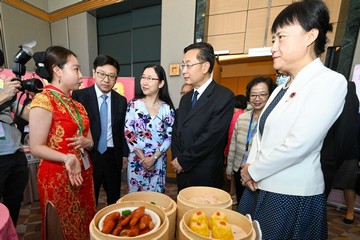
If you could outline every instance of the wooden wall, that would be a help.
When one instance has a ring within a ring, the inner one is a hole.
[[[224,50],[229,50],[231,55],[235,55],[239,57],[231,60],[218,61],[219,67],[214,69],[214,74],[216,81],[232,90],[236,94],[245,94],[245,89],[248,82],[256,76],[263,75],[269,76],[275,79],[275,71],[272,67],[272,58],[251,58],[247,56],[249,48],[271,47],[271,25],[278,14],[288,5],[297,0],[209,0],[207,0],[207,7],[205,40],[214,46],[215,51]],[[328,34],[330,42],[328,46],[336,46],[341,45],[346,21],[346,16],[340,13],[341,8],[346,8],[346,0],[337,1],[325,0],[330,12],[330,20],[334,28],[333,32]],[[322,60],[324,61],[326,53],[322,55]]]
[[[233,91],[235,95],[241,94],[246,95],[246,86],[254,77],[259,76],[269,76],[275,80],[275,71],[272,66],[273,64],[271,57],[264,57],[256,59],[249,59],[254,61],[239,60],[241,62],[221,62],[221,77],[219,83],[222,85],[227,87]]]
[[[206,26],[205,40],[213,45],[216,50],[229,50],[231,54],[239,54],[248,53],[249,48],[271,47],[271,25],[275,18],[285,7],[293,2],[293,0],[274,0],[270,1],[266,0],[208,0],[207,5]],[[344,19],[339,15],[342,1],[325,0],[330,12],[330,21],[334,26],[334,32],[329,34],[330,42],[331,47],[336,41],[335,36],[338,29],[338,23],[341,23],[340,31],[344,30]],[[272,4],[269,6],[269,1]]]

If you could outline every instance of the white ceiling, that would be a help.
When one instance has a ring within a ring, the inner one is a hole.
[[[86,0],[22,0],[48,13],[50,13],[69,6],[70,6]]]

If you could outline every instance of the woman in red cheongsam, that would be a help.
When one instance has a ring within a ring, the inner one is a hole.
[[[92,147],[93,143],[89,127],[89,119],[84,107],[79,103],[71,99],[70,92],[80,87],[82,75],[79,64],[75,54],[69,50],[62,47],[55,46],[47,48],[46,52],[35,53],[34,58],[38,67],[35,73],[52,83],[45,87],[42,93],[37,94],[31,103],[30,118],[30,148],[32,153],[41,159],[38,171],[38,185],[42,215],[43,237],[45,239],[45,207],[48,201],[52,202],[57,210],[62,228],[67,239],[89,239],[89,225],[95,213],[95,203],[91,163],[86,150]]]

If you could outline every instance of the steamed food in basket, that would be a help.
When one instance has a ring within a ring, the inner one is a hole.
[[[215,197],[217,196],[212,195],[208,194],[210,195],[207,195],[195,197],[188,198],[188,200],[195,203],[206,204],[217,204],[222,202],[220,200]]]
[[[103,217],[99,222],[99,229],[102,233],[106,234],[110,234],[115,236],[126,237],[133,237],[141,235],[149,232],[156,229],[160,226],[160,219],[158,215],[151,210],[147,209],[143,206],[136,208],[126,208],[113,211]]]
[[[219,211],[214,212],[210,217],[209,221],[204,211],[195,211],[191,216],[189,225],[191,230],[196,233],[202,236],[207,237],[211,237],[215,239],[230,240],[234,240],[234,235],[232,227],[227,221],[227,216],[223,212]]]

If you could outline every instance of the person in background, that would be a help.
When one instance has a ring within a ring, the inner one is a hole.
[[[128,105],[125,123],[125,137],[130,150],[128,167],[127,171],[128,175],[128,184],[129,192],[144,191],[165,192],[166,176],[166,153],[171,143],[172,126],[174,122],[175,110],[168,91],[168,85],[165,70],[159,65],[155,64],[151,64],[144,67],[143,73],[140,77],[141,94],[138,97],[130,101]]]
[[[127,102],[126,98],[112,89],[116,82],[120,67],[118,61],[108,55],[100,55],[93,61],[93,76],[95,83],[93,86],[72,92],[72,97],[83,105],[88,113],[90,121],[90,127],[95,146],[89,151],[93,166],[93,171],[96,205],[98,202],[101,184],[106,192],[108,205],[115,203],[120,198],[121,182],[121,175],[122,169],[126,169],[127,165],[128,150],[124,136],[124,126]],[[101,112],[106,109],[105,113]]]
[[[235,102],[234,107],[234,111],[232,119],[230,123],[230,127],[229,128],[227,145],[226,146],[224,152],[225,157],[229,156],[228,155],[231,139],[234,129],[236,122],[240,114],[244,113],[244,112],[247,108],[247,97],[241,94],[240,95],[236,95],[234,98]]]
[[[216,83],[211,76],[213,70],[215,59],[214,48],[208,43],[201,42],[192,44],[184,49],[184,54],[181,65],[182,73],[186,83],[194,85],[194,90],[190,92],[181,98],[179,107],[177,111],[173,132],[172,155],[173,159],[171,163],[174,170],[177,174],[177,179],[178,191],[191,186],[206,186],[222,188],[224,183],[224,150],[227,140],[227,135],[234,109],[234,94],[228,89]]]
[[[185,95],[187,93],[193,90],[193,85],[185,83],[182,85],[181,91],[180,93],[181,97]]]
[[[38,169],[38,186],[42,218],[43,239],[45,239],[45,208],[49,201],[55,206],[66,239],[90,239],[89,225],[95,214],[95,198],[92,173],[92,167],[89,156],[85,150],[93,147],[93,141],[91,136],[89,119],[85,108],[79,103],[71,99],[70,92],[79,88],[82,82],[79,62],[74,53],[68,49],[58,46],[51,46],[44,52],[36,52],[33,57],[37,65],[36,72],[39,76],[47,80],[51,85],[45,86],[42,93],[37,93],[31,103],[29,123],[30,127],[30,149],[33,155],[41,159]]]
[[[283,75],[286,73],[280,73],[277,69],[276,74],[276,84],[279,85],[285,84],[288,81],[289,77],[290,76]]]
[[[351,127],[353,134],[358,137],[354,139],[358,141],[353,142],[353,146],[348,153],[347,151],[342,163],[337,171],[333,184],[333,189],[339,189],[343,190],[343,194],[345,202],[347,208],[343,222],[346,224],[353,224],[355,218],[354,214],[354,210],[356,198],[356,186],[357,182],[360,156],[360,119],[360,114],[358,110],[357,120],[358,118],[357,125]],[[352,88],[348,90],[351,91],[356,92],[356,86],[354,82],[350,81],[348,85]],[[359,102],[356,96],[354,96],[353,103],[359,110]],[[350,137],[347,133],[346,137]]]
[[[259,116],[271,94],[275,87],[275,85],[270,77],[259,76],[251,80],[246,87],[246,98],[252,106],[252,110],[240,115],[236,120],[233,133],[230,138],[230,146],[227,160],[226,173],[227,179],[230,180],[234,177],[235,188],[237,201],[240,202],[242,194],[245,188],[241,185],[240,176],[241,164],[243,160],[246,161],[252,142],[253,137],[255,134]]]
[[[326,36],[327,32],[332,30],[328,8],[322,0],[305,0],[295,2],[287,6],[275,19],[271,29],[273,44],[271,49],[274,69],[289,76],[289,80],[284,84],[277,87],[271,95],[259,118],[257,130],[246,164],[242,167],[241,174],[242,184],[247,187],[244,192],[238,208],[239,212],[243,214],[250,214],[254,220],[259,221],[264,239],[327,239],[327,215],[324,179],[320,161],[320,152],[325,136],[342,111],[347,90],[347,82],[344,76],[325,67],[319,57],[324,52],[328,40]]]
[[[21,145],[21,134],[20,132],[13,123],[14,119],[12,114],[19,115],[21,112],[16,112],[18,101],[11,101],[17,94],[21,88],[21,83],[18,81],[12,81],[14,77],[5,78],[3,89],[0,89],[0,147],[0,198],[5,206],[8,208],[13,223],[16,227],[18,216],[20,211],[21,203],[23,200],[23,194],[29,178],[29,172],[27,164],[27,159]],[[26,120],[28,120],[29,109],[26,106],[20,117]],[[4,57],[2,52],[0,49],[0,65],[4,65]],[[22,105],[20,103],[18,109],[22,109]],[[0,76],[3,80],[5,76]]]

